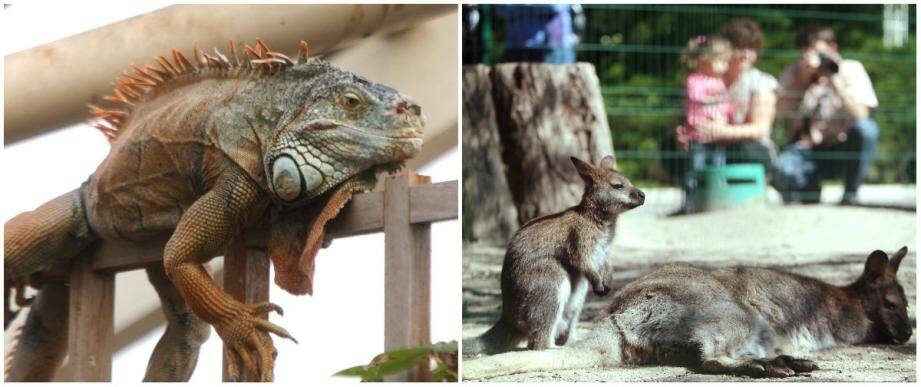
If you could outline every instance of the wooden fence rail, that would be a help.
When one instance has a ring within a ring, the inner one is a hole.
[[[458,181],[431,184],[428,177],[408,172],[385,178],[383,191],[356,195],[350,203],[328,227],[328,239],[381,232],[385,233],[385,350],[425,344],[429,343],[430,301],[430,223],[458,218]],[[165,239],[139,244],[108,242],[99,244],[91,253],[74,262],[70,272],[71,289],[70,310],[69,360],[73,381],[110,381],[114,335],[114,283],[117,273],[142,268],[148,265],[161,263]],[[223,285],[226,291],[239,300],[248,303],[267,301],[269,292],[269,263],[264,254],[265,230],[248,230],[248,236],[237,238],[225,252]],[[400,380],[418,381],[426,378],[428,370],[421,367],[400,376]],[[253,376],[243,373],[243,380],[249,380]],[[224,381],[228,380],[225,363]]]

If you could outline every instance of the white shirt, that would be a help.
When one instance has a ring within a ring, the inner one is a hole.
[[[826,139],[839,138],[838,134],[846,134],[855,121],[846,108],[841,98],[828,83],[814,83],[808,86],[805,91],[801,92],[792,89],[796,79],[799,63],[795,63],[787,67],[780,77],[780,84],[783,89],[784,96],[798,100],[799,104],[798,115],[804,117],[811,118],[811,124],[816,125],[824,131]],[[861,63],[855,60],[844,59],[840,61],[838,74],[843,82],[842,92],[854,100],[870,108],[876,108],[879,104],[878,99],[869,76]]]

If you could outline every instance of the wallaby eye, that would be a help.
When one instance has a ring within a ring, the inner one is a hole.
[[[883,304],[885,308],[889,309],[893,309],[896,307],[895,303],[892,302],[886,299],[884,299]]]
[[[620,190],[624,188],[624,185],[622,184],[613,184],[611,185],[613,189]]]
[[[343,95],[341,99],[341,103],[345,108],[350,109],[355,109],[361,106],[362,100],[357,94],[350,92]]]

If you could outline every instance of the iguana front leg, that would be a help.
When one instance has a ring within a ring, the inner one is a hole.
[[[225,170],[212,189],[197,200],[182,217],[165,248],[164,257],[166,272],[192,311],[205,322],[212,324],[225,344],[225,355],[232,379],[239,377],[239,361],[263,381],[272,381],[275,351],[269,332],[293,339],[285,329],[257,316],[271,310],[282,312],[279,306],[269,303],[247,305],[237,301],[219,288],[202,266],[203,262],[220,253],[234,235],[249,210],[263,199],[259,186],[241,171],[231,166]]]

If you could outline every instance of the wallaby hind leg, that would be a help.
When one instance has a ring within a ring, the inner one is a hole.
[[[147,267],[148,278],[157,292],[162,304],[162,309],[167,320],[167,327],[157,344],[150,358],[143,382],[166,382],[189,381],[196,365],[200,347],[208,338],[210,334],[210,326],[194,315],[188,307],[166,274],[162,264],[157,264]]]
[[[550,348],[552,330],[554,330],[552,323],[550,326],[542,327],[534,330],[530,334],[528,338],[528,349],[533,350],[542,350]]]
[[[30,307],[28,315],[18,340],[13,348],[7,350],[13,355],[8,361],[5,382],[50,382],[61,365],[67,352],[68,337],[69,287],[64,281],[45,282]]]
[[[562,281],[561,285],[552,285],[548,284],[544,285],[547,290],[542,296],[549,298],[542,302],[538,302],[530,304],[530,309],[526,311],[526,317],[528,337],[528,348],[532,350],[540,350],[549,348],[553,340],[557,339],[557,330],[563,315],[565,305],[568,300],[571,293],[570,285],[569,281]],[[540,304],[539,308],[534,306]]]
[[[754,313],[733,303],[714,302],[698,311],[697,318],[708,323],[700,323],[692,332],[690,341],[699,345],[701,362],[700,367],[701,372],[708,373],[748,376],[755,378],[782,378],[817,369],[815,363],[807,360],[794,358],[789,356],[767,357],[775,353],[777,335],[768,324]],[[730,357],[725,354],[744,354],[736,357]]]

